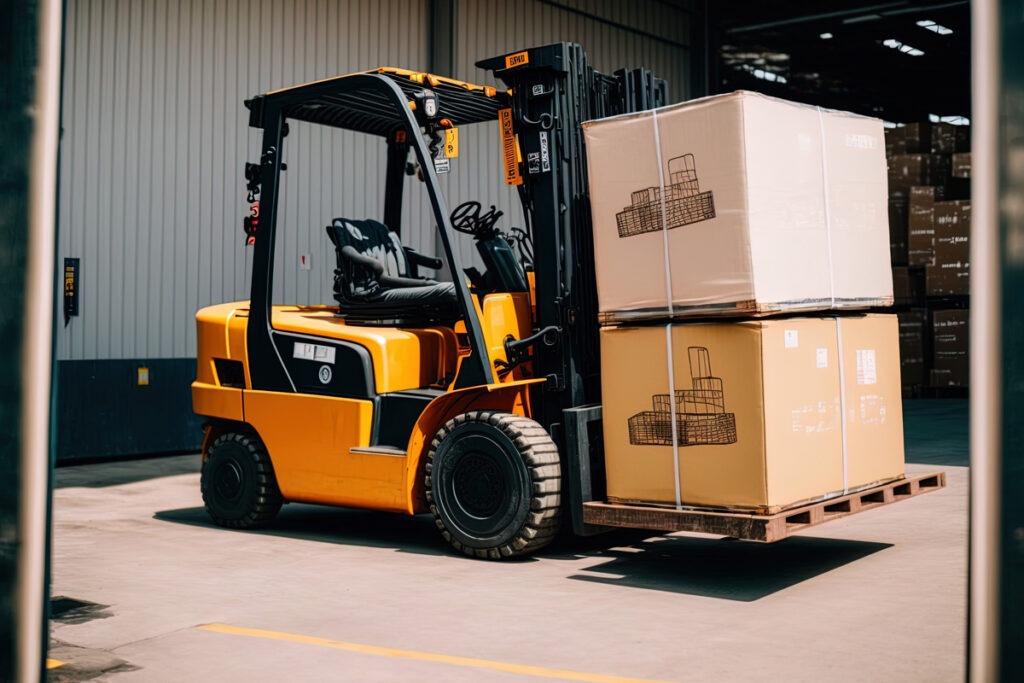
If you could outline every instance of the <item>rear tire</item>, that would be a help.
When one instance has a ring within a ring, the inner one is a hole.
[[[543,427],[531,419],[504,412],[474,411],[457,416],[438,430],[427,455],[425,482],[426,496],[437,525],[443,536],[457,549],[470,556],[489,559],[501,559],[529,554],[550,543],[556,536],[560,524],[561,480],[558,448]]]
[[[214,522],[223,527],[239,529],[255,529],[267,526],[276,516],[283,502],[269,456],[261,441],[253,433],[229,432],[220,435],[210,446],[202,468],[201,481],[201,492],[208,513]]]

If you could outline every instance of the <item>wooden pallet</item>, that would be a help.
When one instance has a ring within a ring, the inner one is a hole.
[[[680,531],[706,533],[768,543],[779,541],[808,527],[893,503],[945,487],[947,478],[943,471],[929,474],[899,479],[858,492],[836,497],[772,514],[760,514],[694,509],[678,509],[661,507],[594,502],[584,503],[583,521],[588,524],[668,531]]]

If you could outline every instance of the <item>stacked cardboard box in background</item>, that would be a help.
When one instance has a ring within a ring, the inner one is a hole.
[[[607,491],[609,500],[771,512],[896,478],[903,474],[902,412],[899,373],[899,332],[896,315],[864,313],[869,308],[892,304],[884,133],[878,120],[741,92],[585,124],[598,294],[601,315],[602,397]]]
[[[963,392],[969,384],[967,354],[967,327],[970,273],[970,232],[971,228],[969,127],[940,123],[913,123],[886,131],[886,148],[888,161],[890,242],[894,284],[894,302],[900,317],[900,333],[904,396],[945,395],[951,387]],[[956,334],[950,333],[953,319],[959,321]]]

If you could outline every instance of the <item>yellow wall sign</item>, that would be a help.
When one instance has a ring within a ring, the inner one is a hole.
[[[506,185],[521,185],[523,181],[519,168],[516,140],[513,125],[512,108],[499,109],[499,121],[501,134],[505,176]]]
[[[450,158],[455,158],[459,156],[458,145],[458,128],[450,128],[445,130],[445,145],[444,149],[445,157]]]
[[[522,51],[506,56],[505,61],[507,69],[523,66],[529,63],[529,56],[528,51]]]

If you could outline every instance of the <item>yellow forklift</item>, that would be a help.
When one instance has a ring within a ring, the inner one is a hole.
[[[597,301],[581,121],[667,105],[666,83],[642,69],[603,74],[592,69],[579,45],[560,42],[478,62],[508,85],[507,91],[389,67],[266,93],[247,101],[251,126],[262,131],[261,158],[244,169],[252,211],[243,223],[253,254],[250,300],[210,306],[198,312],[198,370],[192,389],[194,412],[207,418],[202,449],[201,495],[215,524],[245,530],[269,525],[285,501],[366,508],[412,515],[430,512],[444,538],[466,555],[496,559],[531,553],[551,542],[563,525],[585,535],[615,526],[700,531],[768,542],[808,523],[755,516],[614,506],[604,503]],[[335,260],[334,305],[273,305],[275,242],[281,226],[279,196],[290,120],[376,136],[387,159],[382,216],[323,217]],[[502,136],[506,182],[518,188],[527,224],[523,230],[501,232],[498,212],[469,201],[449,211],[434,165],[450,130],[477,124],[491,125]],[[442,258],[431,258],[405,247],[398,232],[408,174],[418,175],[429,197]],[[472,236],[486,272],[462,267],[454,233]],[[454,281],[437,283],[419,272],[446,266]]]

